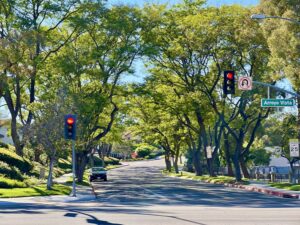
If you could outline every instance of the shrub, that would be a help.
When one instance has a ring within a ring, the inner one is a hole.
[[[0,160],[10,165],[12,165],[16,167],[21,171],[24,173],[28,173],[33,167],[27,160],[19,156],[15,153],[6,149],[2,148],[0,148]]]
[[[11,166],[4,162],[0,161],[0,174],[3,174],[4,176],[9,178],[18,180],[23,181],[23,177],[21,173],[18,168],[17,168],[13,166]]]
[[[106,165],[118,165],[120,164],[120,160],[116,158],[110,157],[104,157],[105,166]],[[94,166],[103,166],[102,164],[102,160],[97,156],[95,156],[93,157],[94,161]]]
[[[73,171],[72,170],[72,163],[70,161],[63,159],[59,159],[58,162],[58,167],[63,170],[67,172]]]
[[[0,177],[0,188],[25,188],[26,186],[27,185],[23,182],[7,178],[3,177]]]
[[[24,184],[28,187],[37,185],[43,183],[41,182],[45,182],[44,181],[37,178],[33,176],[29,176],[25,175],[24,178],[25,178],[23,182],[24,182]]]
[[[9,145],[2,142],[0,142],[0,148],[4,148],[8,149],[9,147]]]
[[[108,165],[119,165],[120,164],[119,160],[120,161],[119,159],[112,157],[104,157],[105,164]]]
[[[138,157],[142,158],[146,158],[145,157],[150,155],[151,151],[149,148],[139,147],[134,151],[137,153]]]

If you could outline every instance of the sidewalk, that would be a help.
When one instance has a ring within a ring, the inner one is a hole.
[[[19,203],[27,203],[29,204],[34,203],[45,204],[62,203],[66,203],[85,202],[94,201],[96,198],[92,187],[88,186],[76,185],[76,197],[66,195],[62,195],[40,196],[24,197],[10,198],[1,198],[0,201],[0,207],[3,206],[15,205]],[[65,174],[62,176],[54,179],[53,181],[57,183],[63,184],[67,182],[72,175],[72,173],[68,173],[70,174]]]
[[[270,195],[286,198],[289,198],[300,199],[300,191],[293,191],[281,189],[273,187],[271,187],[265,183],[264,182],[254,181],[250,181],[250,184],[248,185],[230,184],[226,183],[225,186],[243,189],[249,191],[258,192]]]

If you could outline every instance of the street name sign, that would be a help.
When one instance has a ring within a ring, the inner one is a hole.
[[[297,139],[291,139],[289,140],[290,150],[290,157],[299,157],[299,140]]]
[[[261,99],[261,107],[285,107],[294,106],[294,100],[292,99]]]
[[[238,89],[241,90],[252,90],[252,77],[239,77],[238,82]]]

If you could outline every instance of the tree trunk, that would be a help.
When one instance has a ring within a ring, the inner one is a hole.
[[[113,148],[112,144],[109,144],[108,149],[106,153],[106,155],[108,158],[111,153],[112,149],[112,146]]]
[[[39,150],[34,150],[34,161],[36,162],[40,162],[40,156],[41,154]]]
[[[292,164],[294,164],[293,159],[291,162],[290,160],[291,174],[291,182],[292,184],[296,184],[295,171],[294,165]]]
[[[235,173],[236,181],[239,182],[241,181],[241,174],[239,160],[240,152],[240,148],[237,144],[236,148],[235,153],[233,160],[235,171]]]
[[[16,154],[20,156],[23,156],[23,149],[24,145],[22,144],[21,143],[20,138],[18,134],[18,131],[16,118],[14,115],[11,120],[11,133],[12,139],[14,143],[16,151]]]
[[[78,182],[82,182],[83,180],[83,179],[85,168],[88,162],[88,154],[85,152],[78,152],[80,153],[76,153],[76,170],[75,168],[77,180]]]
[[[180,148],[181,147],[177,146],[175,154],[175,159],[174,164],[175,172],[178,173],[179,173],[178,162],[179,158]]]
[[[249,179],[250,178],[250,174],[249,173],[244,159],[242,155],[240,158],[240,164],[243,174],[244,178],[248,178]]]
[[[171,163],[171,162],[168,154],[165,154],[165,160],[166,168],[170,173],[171,171],[171,166],[172,168]]]
[[[202,175],[202,171],[200,159],[200,150],[196,149],[198,150],[194,151],[193,158],[193,163],[195,171],[195,175],[197,176],[201,176]]]
[[[47,190],[51,190],[52,189],[53,181],[52,175],[53,173],[53,168],[55,157],[50,157],[49,170],[49,172],[47,180]]]
[[[90,154],[89,158],[90,166],[93,167],[94,167],[94,161],[93,154]]]
[[[234,175],[232,165],[230,153],[230,145],[228,140],[228,136],[229,136],[227,132],[224,132],[224,149],[226,164],[228,172],[228,176],[232,176],[233,177]]]
[[[213,158],[209,158],[208,160],[207,158],[207,165],[210,177],[214,177],[215,175],[213,167]]]
[[[300,97],[298,97],[297,100],[298,116],[297,124],[298,132],[298,141],[300,141]],[[291,165],[291,169],[293,166],[292,172],[292,176],[295,178],[295,171],[294,172],[293,162]],[[300,95],[300,91],[298,88],[297,94]],[[294,180],[295,184],[296,183],[296,179],[295,179]]]

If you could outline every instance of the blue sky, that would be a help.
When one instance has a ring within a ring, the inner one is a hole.
[[[120,4],[127,4],[133,6],[135,5],[142,6],[146,3],[154,3],[161,4],[166,3],[170,5],[171,5],[183,2],[183,0],[109,0],[107,1],[109,5]],[[145,68],[144,69],[143,64],[141,61],[137,61],[134,65],[135,74],[133,75],[123,75],[123,77],[122,81],[125,82],[143,82],[143,78],[146,76],[147,72]],[[259,4],[259,0],[207,0],[207,5],[219,7],[223,5],[227,5],[238,4],[245,6],[254,6],[258,4]]]
[[[125,4],[143,6],[143,4],[148,3],[166,3],[171,4],[169,5],[176,4],[182,2],[182,0],[108,0],[108,4],[114,5],[115,4]],[[253,6],[258,4],[260,0],[207,0],[207,4],[212,6],[216,6],[218,7],[222,5],[238,4],[246,6]],[[129,75],[131,76],[125,75],[124,77],[124,81],[127,82],[142,82],[144,77],[146,76],[147,72],[143,65],[141,61],[137,61],[134,66],[135,71],[135,75]],[[6,109],[5,111],[3,107],[0,107],[0,118],[3,117],[5,118],[8,117],[8,112]],[[0,99],[0,106],[4,104],[4,101]]]

